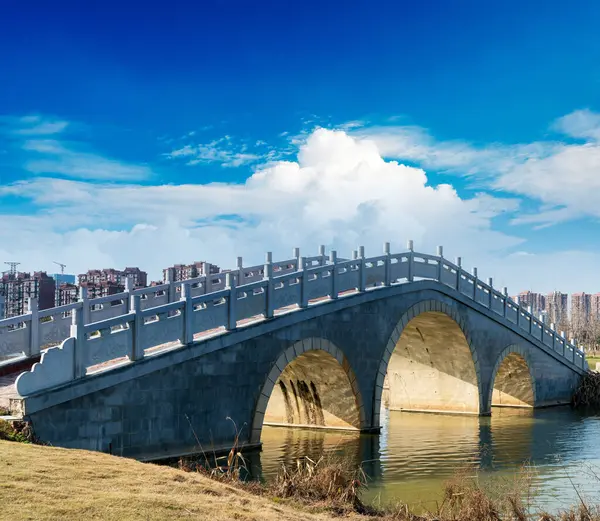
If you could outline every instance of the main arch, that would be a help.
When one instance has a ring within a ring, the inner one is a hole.
[[[512,407],[533,408],[536,403],[536,392],[535,377],[532,371],[532,363],[525,348],[515,345],[510,345],[502,351],[498,357],[492,373],[491,384],[487,399],[488,408],[493,407]]]
[[[471,342],[463,321],[455,307],[436,300],[425,300],[414,305],[404,313],[391,335],[378,370],[374,399],[374,423],[379,425],[379,414],[385,389],[387,406],[392,410],[478,414],[483,411],[480,369],[477,354]]]
[[[348,360],[340,349],[328,340],[320,338],[308,338],[292,345],[281,354],[273,366],[262,388],[255,410],[252,428],[252,442],[259,442],[263,424],[267,424],[314,428],[331,428],[360,430],[367,427],[362,399],[357,380]]]

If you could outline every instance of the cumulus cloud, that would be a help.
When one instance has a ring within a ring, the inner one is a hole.
[[[43,210],[31,217],[1,216],[10,226],[0,226],[0,258],[18,258],[26,269],[44,267],[50,270],[52,259],[64,262],[76,273],[92,267],[139,265],[158,278],[161,268],[174,263],[205,259],[225,267],[234,265],[236,255],[243,255],[248,263],[262,263],[265,248],[279,258],[289,257],[293,247],[298,246],[307,254],[314,253],[320,243],[337,249],[340,256],[348,256],[358,245],[364,245],[369,255],[379,254],[383,241],[391,240],[395,250],[402,250],[410,237],[424,250],[432,252],[437,244],[447,244],[447,255],[460,255],[474,260],[501,254],[523,241],[493,230],[491,222],[497,215],[516,210],[516,201],[482,194],[463,200],[449,184],[430,186],[424,170],[384,160],[374,142],[351,137],[346,132],[318,129],[311,134],[299,151],[297,161],[279,162],[260,168],[243,184],[165,185],[158,186],[118,185],[49,178],[37,178],[0,187],[0,197],[9,195],[28,198]]]
[[[515,224],[532,223],[544,226],[585,216],[600,217],[600,114],[585,110],[579,110],[560,118],[551,125],[552,129],[577,142],[553,141],[538,141],[531,143],[507,145],[497,143],[480,145],[462,141],[437,141],[423,128],[411,126],[384,126],[358,129],[354,134],[362,139],[370,139],[376,143],[383,156],[411,162],[426,168],[469,177],[474,184],[483,188],[502,191],[533,199],[541,204],[541,208],[534,213],[522,215],[514,219]]]

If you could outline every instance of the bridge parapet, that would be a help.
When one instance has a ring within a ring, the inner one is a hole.
[[[125,293],[89,300],[83,293],[81,302],[38,312],[33,306],[27,315],[0,321],[0,353],[6,352],[6,347],[33,357],[49,338],[64,340],[60,348],[51,348],[43,353],[40,363],[17,379],[17,390],[22,397],[81,378],[172,349],[200,341],[268,319],[367,291],[424,280],[434,280],[457,291],[532,339],[542,344],[579,368],[586,369],[585,354],[574,345],[510,299],[506,293],[494,289],[491,278],[487,283],[478,278],[476,268],[472,274],[462,268],[460,259],[453,263],[444,258],[441,246],[437,256],[415,252],[410,244],[407,252],[392,254],[386,242],[383,255],[366,258],[362,247],[349,260],[339,259],[333,250],[327,258],[323,246],[316,257],[300,257],[297,248],[292,259],[274,262],[268,253],[264,265],[244,268],[238,258],[238,269],[204,277],[137,290],[128,289]]]

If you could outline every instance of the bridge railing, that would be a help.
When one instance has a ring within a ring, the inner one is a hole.
[[[192,296],[208,294],[225,288],[227,273],[231,273],[238,285],[264,280],[264,264],[253,266],[243,267],[241,258],[238,258],[238,269],[180,281],[167,282],[160,285],[134,289],[131,279],[127,279],[124,292],[97,298],[88,298],[87,288],[81,286],[79,302],[39,311],[37,299],[31,297],[28,301],[28,314],[0,320],[0,362],[23,357],[27,358],[39,356],[42,350],[58,345],[69,336],[73,319],[73,313],[78,310],[82,311],[82,323],[87,325],[126,314],[129,310],[132,297],[140,295],[140,308],[143,310],[178,301],[181,297],[183,285],[189,285]],[[274,277],[298,271],[299,249],[293,250],[298,257],[273,263],[272,268]],[[319,255],[307,258],[307,262],[316,266],[327,263],[324,246],[321,246]]]
[[[362,247],[354,251],[350,260],[338,259],[335,250],[326,258],[323,247],[316,257],[300,257],[298,249],[294,249],[294,258],[274,263],[269,252],[263,265],[244,268],[239,260],[236,270],[153,287],[132,290],[129,283],[124,293],[96,299],[86,299],[84,291],[80,302],[39,312],[31,302],[29,314],[0,321],[0,346],[6,346],[6,338],[13,351],[32,356],[50,339],[70,339],[59,348],[47,350],[33,372],[20,375],[17,385],[19,392],[24,395],[124,363],[133,362],[166,349],[181,346],[290,312],[357,293],[419,280],[436,280],[486,308],[513,327],[555,352],[580,368],[586,367],[584,355],[578,348],[508,297],[506,287],[502,293],[494,288],[492,278],[485,282],[479,279],[475,267],[472,274],[462,269],[460,257],[455,264],[444,258],[441,246],[436,256],[413,251],[411,241],[408,252],[392,254],[386,242],[383,255],[366,258]]]

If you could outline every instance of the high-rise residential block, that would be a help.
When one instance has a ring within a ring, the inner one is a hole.
[[[590,304],[590,311],[591,319],[596,322],[600,322],[600,293],[597,293],[590,296],[591,303]]]
[[[529,291],[522,291],[517,297],[517,301],[523,308],[531,307],[532,313],[536,316],[540,315],[541,312],[546,310],[546,297],[541,294]]]
[[[568,320],[568,295],[559,291],[555,291],[546,295],[546,311],[548,315],[548,321],[555,324],[558,327],[565,324]]]
[[[34,272],[34,274],[17,272],[8,272],[3,274],[0,280],[0,293],[5,297],[4,309],[5,317],[8,318],[24,314],[28,312],[28,302],[29,298],[36,298],[38,302],[38,309],[46,309],[55,306],[55,280],[44,272]]]
[[[573,328],[581,327],[585,325],[589,322],[591,311],[591,295],[583,292],[579,293],[575,293],[571,295],[571,317]]]

